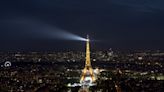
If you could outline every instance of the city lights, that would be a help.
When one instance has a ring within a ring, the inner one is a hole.
[[[0,92],[164,92],[164,30],[164,0],[0,0],[1,13],[0,18]]]

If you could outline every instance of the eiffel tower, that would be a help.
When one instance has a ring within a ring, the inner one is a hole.
[[[91,67],[90,53],[90,43],[89,45],[90,42],[89,37],[87,34],[86,47],[86,57],[85,66],[82,72],[81,79],[80,78],[80,83],[93,83],[95,80],[95,76],[93,72],[92,65]]]

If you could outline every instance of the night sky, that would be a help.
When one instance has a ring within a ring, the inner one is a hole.
[[[65,30],[65,31],[84,37],[89,34],[91,39],[95,39],[99,41],[92,42],[92,49],[106,49],[110,48],[121,49],[164,49],[164,13],[164,0],[1,0],[0,3],[0,51],[7,50],[40,50],[38,51],[47,50],[58,50],[73,49],[84,50],[85,43],[78,41],[62,40],[51,37],[46,34],[51,34],[57,29]]]

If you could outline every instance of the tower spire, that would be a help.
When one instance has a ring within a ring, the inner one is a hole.
[[[91,66],[90,57],[90,45],[89,42],[90,44],[89,35],[87,35],[87,36],[86,49],[86,66]]]

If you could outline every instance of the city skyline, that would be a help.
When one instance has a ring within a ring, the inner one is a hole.
[[[0,13],[1,11],[0,20],[0,92],[163,92],[164,88],[164,36],[163,37],[164,31],[164,17],[164,0],[0,0]]]

